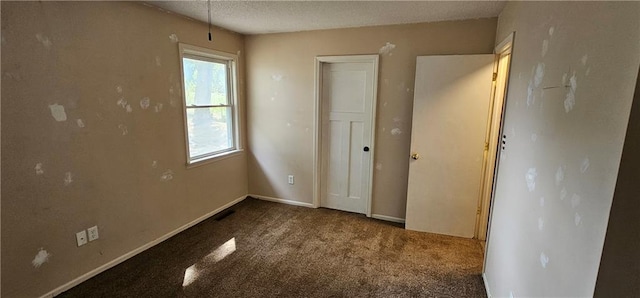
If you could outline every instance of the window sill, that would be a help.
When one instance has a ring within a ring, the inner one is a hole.
[[[242,154],[244,151],[244,149],[238,149],[232,151],[226,152],[213,156],[211,156],[195,160],[187,163],[186,168],[189,169],[216,162],[222,160]]]

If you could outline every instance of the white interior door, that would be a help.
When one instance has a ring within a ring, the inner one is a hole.
[[[417,58],[412,127],[412,154],[419,154],[410,162],[407,200],[406,229],[470,238],[474,236],[480,189],[484,145],[491,91],[494,55],[479,55],[424,56]]]
[[[358,62],[343,63],[324,63],[322,67],[322,167],[323,178],[321,185],[321,206],[334,209],[360,213],[366,213],[370,189],[370,176],[372,153],[371,149],[372,133],[372,116],[375,84],[374,79],[374,63]]]

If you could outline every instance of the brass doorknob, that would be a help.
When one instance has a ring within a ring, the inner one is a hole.
[[[412,153],[411,158],[414,160],[418,160],[420,157],[421,156],[417,153]]]

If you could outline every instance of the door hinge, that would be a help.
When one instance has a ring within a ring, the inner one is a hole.
[[[497,72],[494,72],[492,77],[492,81],[496,81],[497,79],[497,74],[498,76]]]
[[[477,215],[480,215],[481,213],[481,209],[479,206],[477,209]]]
[[[485,142],[484,145],[484,150],[487,151],[488,151],[489,147],[489,143],[487,142]]]

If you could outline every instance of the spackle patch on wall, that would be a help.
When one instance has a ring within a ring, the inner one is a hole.
[[[383,163],[376,163],[376,169],[378,170],[382,170],[383,165],[381,164]]]
[[[536,133],[533,133],[531,136],[531,140],[532,142],[536,142],[538,137]]]
[[[44,174],[43,164],[41,163],[37,163],[34,168],[36,175],[40,175]]]
[[[541,217],[539,217],[538,220],[538,228],[541,232],[543,230],[544,226],[544,219]]]
[[[402,134],[402,133],[401,129],[397,128],[393,128],[391,131],[391,134],[394,135],[398,135]]]
[[[161,112],[163,108],[163,104],[161,103],[157,103],[154,108],[155,112],[157,113]]]
[[[272,80],[277,81],[281,81],[283,79],[283,75],[279,74],[275,74],[271,75]]]
[[[9,72],[5,72],[5,76],[6,78],[15,80],[20,81],[22,78],[20,74],[18,73]]]
[[[560,200],[564,200],[567,197],[568,193],[565,187],[563,187],[560,192]]]
[[[157,67],[161,66],[161,58],[160,56],[156,56],[155,58],[155,62],[156,66],[159,66]]]
[[[122,98],[121,98],[115,103],[119,106],[123,108],[126,108],[128,103],[126,99]]]
[[[555,28],[553,26],[549,28],[548,33],[550,37],[553,36],[554,32],[555,32]]]
[[[129,103],[128,105],[127,103],[126,108],[127,113],[132,113],[133,111],[132,107]]]
[[[154,169],[158,167],[158,162],[155,160],[154,160],[151,165]]]
[[[530,106],[535,103],[535,95],[533,94],[534,88],[532,80],[531,82],[530,80],[527,89],[527,106]]]
[[[579,226],[581,222],[581,216],[580,214],[576,212],[574,215],[574,222],[576,226]]]
[[[574,193],[572,196],[571,201],[571,206],[574,208],[578,207],[580,205],[581,201],[582,200],[580,196]]]
[[[119,124],[118,127],[120,129],[123,136],[128,134],[128,130],[127,126],[123,125],[124,124]]]
[[[572,76],[569,80],[569,90],[566,95],[564,102],[565,112],[568,113],[573,109],[576,103],[575,98],[575,94],[577,87],[577,82],[576,73],[574,72]]]
[[[556,172],[555,179],[556,186],[559,186],[564,180],[565,175],[564,172],[564,168],[563,166],[559,166]]]
[[[545,199],[544,197],[540,197],[539,201],[540,207],[544,207],[545,205]]]
[[[123,90],[121,86],[119,85],[117,86],[116,87],[116,92],[120,94],[122,94]]]
[[[164,172],[163,173],[160,178],[161,181],[169,181],[173,179],[174,172],[173,174],[172,170],[169,169]]]
[[[580,171],[581,173],[585,173],[588,169],[590,165],[590,161],[588,157],[585,157],[580,167]]]
[[[80,128],[84,128],[85,126],[85,125],[82,119],[77,119],[76,122],[78,127]]]
[[[546,268],[549,262],[549,257],[543,252],[541,252],[540,257],[540,261],[542,268]]]
[[[48,262],[50,257],[52,255],[42,248],[40,248],[38,252],[32,261],[32,264],[34,268],[38,268],[42,266],[45,262]]]
[[[581,61],[582,65],[585,66],[586,66],[588,59],[588,55],[586,54],[582,56]]]
[[[545,39],[542,44],[542,48],[541,55],[542,57],[546,57],[545,56],[548,50],[549,42],[549,41]]]
[[[169,34],[169,38],[171,42],[176,43],[179,41],[178,36],[174,33],[170,35]]]
[[[529,168],[526,174],[525,173],[525,177],[528,189],[531,192],[535,190],[536,184],[537,172],[536,168]]]
[[[40,33],[39,33],[35,35],[36,39],[48,50],[51,48],[52,44],[52,43],[48,37]]]
[[[140,100],[140,105],[142,109],[146,109],[149,108],[150,104],[150,99],[148,97],[144,97],[144,98]]]
[[[389,42],[386,43],[386,44],[379,49],[379,53],[385,55],[383,54],[391,55],[392,50],[396,48],[396,45]]]
[[[60,122],[65,121],[67,120],[67,116],[65,111],[64,106],[57,104],[52,104],[54,105],[49,105],[50,110],[53,117],[56,121]]]
[[[73,181],[73,177],[71,172],[66,172],[65,174],[64,181],[63,179],[64,183],[65,186],[69,186]]]
[[[539,87],[540,83],[541,84],[544,77],[545,71],[545,64],[543,63],[538,63],[538,65],[536,67],[534,79],[534,83],[535,87]]]

